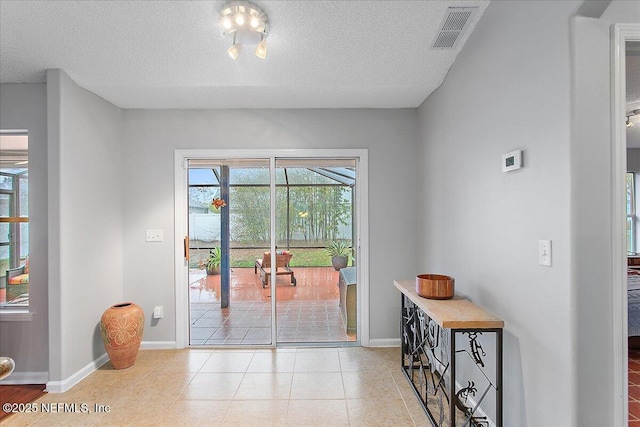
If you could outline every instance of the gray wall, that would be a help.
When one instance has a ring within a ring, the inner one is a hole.
[[[575,351],[572,346],[574,309],[570,257],[570,207],[571,75],[569,19],[581,2],[520,2],[501,1],[491,3],[442,85],[419,109],[420,181],[425,188],[420,201],[420,270],[451,275],[456,279],[456,290],[505,320],[504,353],[504,424],[508,426],[575,426]],[[501,155],[516,149],[523,150],[523,169],[508,173],[501,172]],[[538,243],[540,239],[552,240],[553,267],[538,266]]]
[[[575,89],[573,93],[575,117],[581,118],[572,126],[571,155],[571,184],[572,188],[571,219],[572,281],[574,290],[575,324],[572,342],[576,352],[575,370],[577,374],[576,402],[604,405],[609,403],[607,398],[598,399],[600,391],[613,395],[612,356],[601,349],[614,346],[611,337],[613,325],[611,288],[602,284],[611,283],[611,250],[611,177],[611,150],[609,122],[609,44],[608,38],[601,37],[592,27],[597,20],[590,18],[577,18],[572,22],[574,50],[573,79]],[[581,425],[590,426],[605,425],[608,418],[613,416],[612,407],[600,410],[597,414],[577,415]],[[591,63],[595,52],[599,52],[603,67]],[[593,349],[594,340],[603,344]],[[598,120],[604,112],[606,118],[604,122]],[[606,35],[609,29],[604,27],[601,34]],[[593,370],[594,366],[602,367],[601,371]],[[579,374],[590,371],[589,376]]]
[[[77,85],[62,70],[47,70],[49,137],[49,209],[50,227],[49,244],[52,267],[49,272],[50,306],[50,380],[54,382],[66,380],[105,353],[98,326],[102,313],[111,305],[123,301],[123,252],[122,248],[123,216],[123,154],[121,134],[121,110]]]
[[[30,310],[36,312],[31,322],[0,322],[0,355],[12,357],[17,363],[14,378],[24,375],[30,376],[37,372],[40,378],[35,381],[46,381],[48,368],[48,291],[47,271],[48,265],[47,228],[47,141],[46,86],[42,84],[1,84],[0,89],[0,130],[27,130],[29,138],[29,168],[30,244]]]
[[[422,179],[426,187],[421,206],[421,267],[456,276],[457,289],[505,319],[505,425],[568,425],[595,426],[610,425],[613,415],[613,364],[611,262],[611,164],[609,38],[611,23],[640,22],[638,2],[613,1],[600,19],[572,17],[581,2],[502,2],[492,2],[443,84],[419,109]],[[524,169],[504,174],[499,170],[500,155],[515,149],[524,149]],[[553,268],[536,265],[538,239],[553,240]],[[455,159],[455,163],[443,163],[441,159]]]
[[[573,94],[574,118],[571,143],[572,231],[572,270],[576,312],[575,319],[574,344],[576,351],[576,399],[578,408],[599,407],[597,413],[579,412],[576,418],[578,425],[590,426],[607,425],[612,417],[611,396],[622,393],[613,389],[613,358],[618,356],[612,350],[615,340],[621,337],[613,337],[612,287],[620,284],[611,283],[612,272],[611,265],[612,252],[611,243],[611,204],[612,173],[610,115],[610,25],[616,23],[640,23],[640,5],[636,2],[614,1],[599,19],[576,18],[572,23],[573,35]]]
[[[630,172],[636,172],[636,173],[640,172],[640,148],[629,148],[626,150],[627,156],[627,171]]]
[[[370,339],[398,338],[399,295],[393,288],[393,279],[413,277],[416,273],[417,255],[417,238],[414,227],[417,217],[416,197],[418,186],[415,180],[416,162],[416,110],[166,110],[162,111],[126,110],[124,114],[124,180],[126,184],[124,221],[125,297],[140,304],[147,313],[156,305],[164,305],[166,315],[156,326],[147,325],[144,341],[175,341],[175,298],[173,258],[174,196],[173,158],[175,149],[214,148],[369,148],[370,252]],[[144,228],[159,228],[164,230],[164,243],[144,243]]]

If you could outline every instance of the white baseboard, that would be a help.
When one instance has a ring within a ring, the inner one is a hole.
[[[177,345],[176,341],[142,341],[140,348],[142,350],[147,350],[168,349],[176,349]]]
[[[369,342],[369,347],[400,347],[401,343],[401,339],[399,338],[391,338],[387,339],[370,339]]]
[[[46,384],[46,391],[50,393],[61,393],[67,391],[77,384],[104,364],[109,360],[109,356],[105,353],[66,379],[61,381],[48,381]]]
[[[31,384],[44,384],[48,382],[49,377],[49,373],[45,371],[43,372],[18,372],[14,371],[10,376],[0,381],[0,385],[8,385]]]
[[[105,353],[65,380],[59,381],[48,381],[48,373],[43,373],[46,374],[42,383],[46,383],[46,391],[52,393],[61,393],[69,390],[104,364],[109,361],[109,356]],[[141,350],[164,349],[176,349],[176,341],[142,341],[140,348]],[[3,384],[11,384],[8,382],[2,381]],[[29,380],[33,383],[33,380]]]

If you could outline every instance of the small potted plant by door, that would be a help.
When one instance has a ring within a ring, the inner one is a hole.
[[[333,268],[337,271],[347,266],[351,255],[351,247],[344,241],[340,241],[338,240],[330,242],[328,246],[325,249],[330,256]]]
[[[204,266],[208,275],[213,275],[220,274],[221,252],[221,247],[215,247],[210,250],[208,259],[204,262]]]

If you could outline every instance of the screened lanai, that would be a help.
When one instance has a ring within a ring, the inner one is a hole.
[[[276,260],[289,257],[287,263],[273,270],[276,276],[275,294],[278,322],[278,340],[282,342],[300,342],[355,341],[355,327],[348,329],[346,315],[346,293],[341,303],[340,288],[340,273],[332,267],[331,258],[325,247],[336,241],[351,249],[356,238],[355,210],[356,168],[354,159],[278,159],[274,171],[275,188],[272,194],[269,159],[235,159],[231,160],[190,160],[188,177],[189,195],[190,302],[191,316],[190,341],[192,345],[268,344],[271,300],[274,296],[269,275],[271,232],[275,230]],[[271,194],[275,195],[275,228],[271,224]],[[355,270],[353,252],[349,248],[349,269]]]

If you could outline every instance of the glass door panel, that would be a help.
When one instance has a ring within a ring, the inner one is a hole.
[[[271,319],[271,292],[263,263],[264,253],[269,251],[270,233],[270,187],[268,159],[229,159],[223,160],[190,160],[188,178],[189,194],[189,233],[191,258],[189,271],[190,345],[268,345],[272,344]]]
[[[357,342],[356,271],[352,249],[357,239],[354,221],[355,201],[356,161],[352,159],[276,159],[276,247],[278,256],[286,255],[287,264],[283,264],[277,277],[276,292],[277,342],[282,343],[304,343],[311,344],[335,342]],[[331,257],[325,248],[334,245],[341,249],[345,265],[333,267]]]

